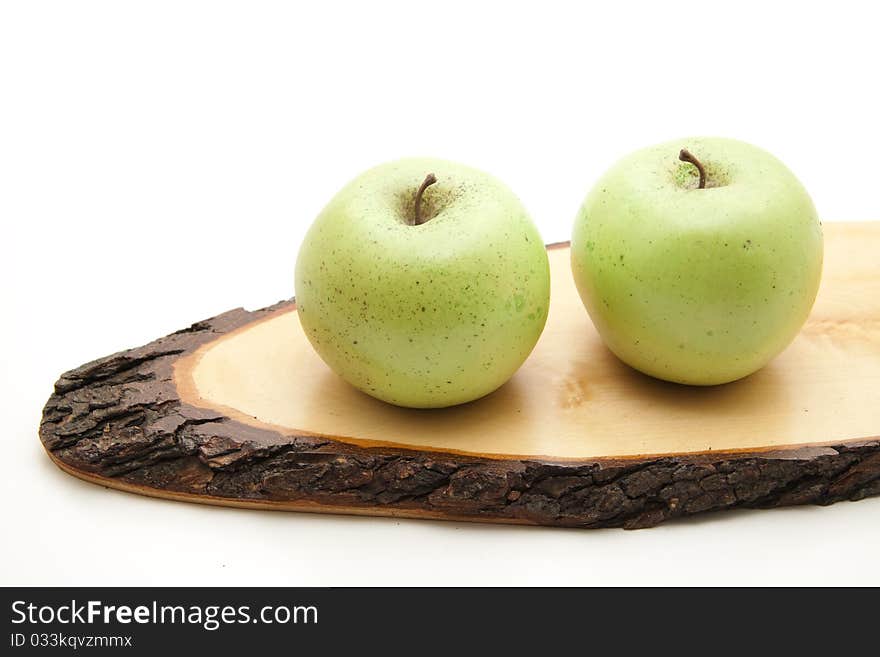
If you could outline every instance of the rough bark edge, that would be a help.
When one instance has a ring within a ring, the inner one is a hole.
[[[765,508],[801,504],[825,504],[880,495],[880,437],[848,443],[753,452],[721,452],[653,458],[612,458],[570,463],[495,459],[381,447],[365,448],[330,439],[304,435],[289,436],[254,427],[180,401],[173,380],[173,363],[208,341],[294,303],[288,300],[259,311],[233,310],[140,347],[101,358],[61,375],[44,409],[39,435],[46,449],[63,470],[90,481],[139,493],[217,504],[384,515],[460,519],[594,528],[603,527],[646,528],[676,517],[739,507]]]

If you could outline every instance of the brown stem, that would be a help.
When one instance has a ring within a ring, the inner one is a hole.
[[[421,205],[422,197],[426,189],[431,185],[437,182],[437,179],[433,173],[429,173],[424,180],[416,193],[415,200],[414,225],[419,225],[422,223],[421,216]]]
[[[701,162],[692,154],[686,149],[682,149],[679,155],[679,159],[684,162],[688,162],[696,167],[699,173],[699,182],[698,189],[704,189],[706,184],[706,172]]]

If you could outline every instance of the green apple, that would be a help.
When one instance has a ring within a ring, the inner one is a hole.
[[[688,138],[657,145],[626,156],[605,173],[586,198],[575,221],[571,252],[573,273],[581,298],[606,345],[624,362],[648,375],[675,382],[698,385],[720,384],[744,377],[761,368],[791,342],[809,315],[819,287],[823,256],[823,236],[815,208],[804,188],[786,166],[768,152],[740,141],[718,138]]]
[[[513,375],[532,350],[546,323],[549,303],[549,263],[541,237],[521,203],[503,183],[486,173],[455,163],[434,159],[405,159],[374,167],[349,183],[326,205],[309,230],[299,252],[295,275],[296,300],[301,324],[314,349],[335,373],[365,393],[399,406],[423,408],[444,407],[475,400],[497,389]]]

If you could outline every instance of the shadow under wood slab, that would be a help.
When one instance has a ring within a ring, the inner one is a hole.
[[[794,343],[765,369],[741,381],[713,388],[691,388],[650,379],[622,365],[603,347],[578,298],[570,276],[567,245],[550,247],[553,300],[547,327],[531,358],[507,385],[482,400],[456,408],[424,411],[395,408],[359,393],[331,374],[310,348],[299,326],[292,300],[254,313],[239,308],[138,348],[100,359],[62,375],[45,408],[39,435],[50,456],[64,470],[87,481],[147,495],[232,506],[591,527],[649,527],[670,518],[718,509],[828,503],[880,495],[880,222],[826,225],[826,262],[822,288],[810,320]]]

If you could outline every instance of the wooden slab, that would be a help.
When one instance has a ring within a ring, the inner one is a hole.
[[[739,382],[712,388],[694,388],[653,380],[626,367],[604,348],[577,296],[570,273],[567,245],[551,246],[552,298],[547,327],[532,356],[508,384],[482,400],[448,410],[399,409],[361,394],[333,375],[314,353],[300,329],[293,300],[256,312],[236,309],[139,348],[109,356],[62,375],[45,409],[39,436],[59,467],[88,481],[148,495],[235,506],[594,527],[646,527],[673,517],[717,509],[858,500],[880,491],[880,223],[827,224],[825,270],[817,304],[806,326],[790,348],[763,370]]]

